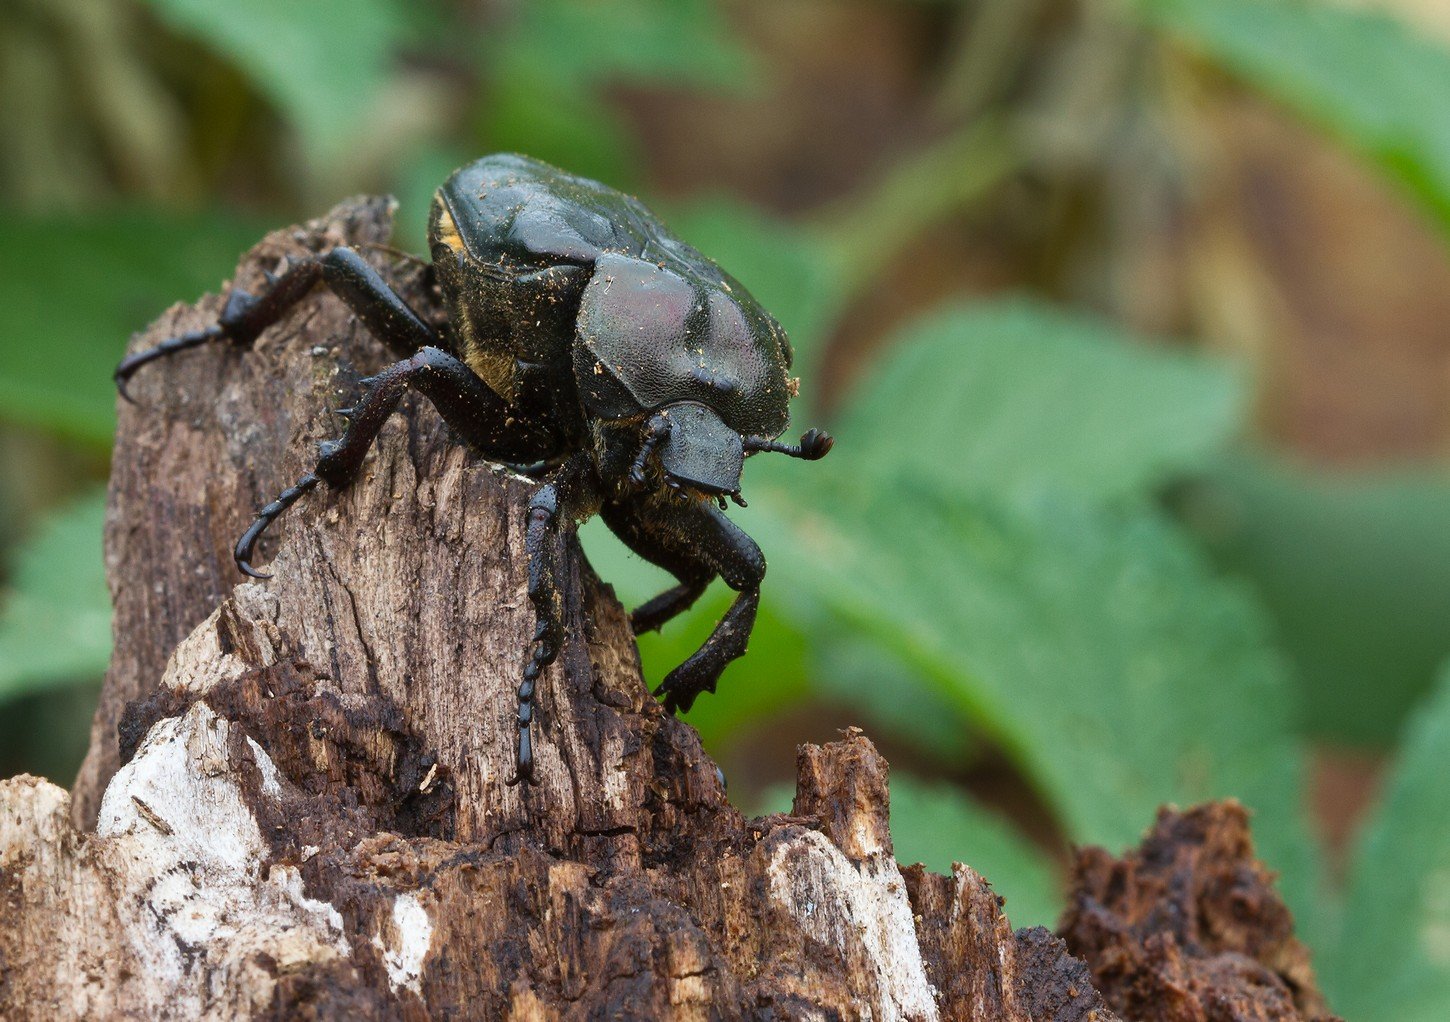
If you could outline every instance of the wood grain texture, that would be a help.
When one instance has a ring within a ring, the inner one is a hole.
[[[132,385],[139,406],[121,408],[107,525],[107,566],[116,609],[114,658],[94,724],[92,747],[72,794],[28,776],[0,783],[0,1015],[8,1019],[825,1019],[1108,1022],[1114,1018],[1081,963],[1047,930],[1012,932],[987,881],[965,866],[944,877],[896,864],[888,826],[887,765],[864,735],[801,750],[793,814],[748,820],[729,803],[692,729],[662,712],[645,688],[626,614],[574,550],[566,599],[567,645],[540,683],[537,785],[512,787],[514,694],[531,625],[521,538],[531,483],[464,452],[425,403],[411,398],[385,429],[360,481],[345,493],[314,492],[278,524],[262,551],[276,577],[239,583],[229,550],[255,509],[309,468],[316,442],[341,432],[333,409],[351,403],[356,381],[388,360],[335,297],[318,292],[246,352],[216,345],[145,368]],[[344,243],[360,246],[422,313],[439,315],[419,267],[365,247],[388,239],[391,211],[382,200],[357,200],[306,226],[272,234],[242,260],[236,283],[251,290],[284,258]],[[213,321],[221,299],[170,309],[134,347]]]

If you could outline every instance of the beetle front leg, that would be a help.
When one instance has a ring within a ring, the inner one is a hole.
[[[537,682],[544,669],[556,659],[564,640],[563,590],[560,578],[563,541],[589,503],[591,466],[588,454],[575,454],[531,498],[528,506],[525,543],[528,560],[528,594],[536,616],[532,653],[524,666],[522,680],[518,688],[516,773],[507,783],[532,782],[534,778],[532,727]]]
[[[320,256],[312,256],[291,262],[283,272],[271,280],[268,289],[258,297],[237,289],[231,291],[216,325],[187,333],[125,357],[113,373],[121,397],[130,400],[125,387],[134,373],[147,363],[218,339],[249,348],[266,328],[277,322],[318,283],[323,283],[341,298],[370,331],[400,357],[406,357],[423,347],[442,343],[435,333],[355,250],[340,246]]]
[[[765,558],[754,541],[722,512],[704,501],[672,502],[644,505],[626,503],[607,505],[602,511],[607,525],[637,553],[674,574],[682,583],[640,606],[631,618],[637,633],[661,625],[694,602],[717,573],[739,595],[702,646],[663,680],[654,693],[663,696],[666,710],[687,712],[700,692],[714,691],[719,678],[730,662],[744,655],[758,607],[759,588],[766,569]]]
[[[697,576],[665,591],[636,608],[630,615],[632,629],[637,636],[652,631],[658,631],[668,622],[691,607],[705,591],[715,573],[706,568]]]
[[[736,552],[742,574],[722,576],[739,594],[703,645],[682,664],[669,673],[653,694],[663,697],[663,704],[669,712],[688,712],[697,696],[704,691],[714,693],[719,678],[729,663],[745,654],[756,616],[759,600],[759,586],[764,574],[764,560],[757,546],[742,532],[744,543]]]

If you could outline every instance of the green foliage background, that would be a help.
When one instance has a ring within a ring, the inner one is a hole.
[[[753,649],[691,717],[722,762],[743,764],[739,797],[754,809],[779,808],[788,758],[745,768],[757,737],[807,707],[813,739],[857,721],[898,753],[892,818],[900,855],[941,869],[966,860],[995,882],[1016,924],[1052,923],[1067,843],[1133,844],[1159,804],[1236,796],[1255,811],[1255,835],[1319,956],[1322,982],[1339,1010],[1358,1020],[1432,1020],[1450,1016],[1450,799],[1450,676],[1431,682],[1450,645],[1450,553],[1442,523],[1450,485],[1440,465],[1342,482],[1274,459],[1253,443],[1248,370],[1183,343],[1136,336],[1109,319],[1041,292],[950,299],[915,311],[860,357],[837,348],[856,296],[887,276],[911,240],[940,221],[991,209],[1018,175],[1054,172],[1030,103],[952,68],[975,67],[1001,9],[960,3],[969,54],[940,77],[940,130],[891,159],[873,184],[791,219],[716,193],[660,197],[676,229],[739,276],[790,329],[807,387],[843,360],[858,365],[828,404],[808,389],[795,421],[828,425],[840,443],[820,466],[752,461],[742,524],[758,537],[772,566]],[[85,732],[84,700],[107,663],[109,607],[99,549],[104,461],[114,420],[110,373],[127,336],[169,305],[221,287],[238,254],[266,229],[364,188],[394,190],[402,200],[402,241],[417,248],[428,194],[454,165],[487,150],[519,149],[634,190],[647,186],[648,147],[611,98],[621,88],[749,96],[776,71],[736,29],[731,10],[705,0],[577,0],[512,6],[393,0],[13,0],[0,37],[0,137],[17,140],[0,155],[0,402],[10,466],[0,477],[5,590],[0,597],[0,734],[17,766],[66,771]],[[1450,53],[1391,18],[1303,0],[1141,0],[1066,6],[1135,50],[1192,60],[1291,111],[1382,169],[1433,222],[1450,226]],[[1390,747],[1404,730],[1384,797],[1336,884],[1307,822],[1306,746],[1325,737]],[[595,525],[585,529],[590,556],[627,602],[650,597],[665,581]],[[693,650],[729,598],[715,590],[687,620],[640,643],[654,679]],[[1018,811],[969,780],[998,761],[1017,779]],[[1160,82],[1148,75],[1122,103],[1152,106]],[[71,751],[33,734],[64,717]],[[39,482],[23,466],[53,466]]]

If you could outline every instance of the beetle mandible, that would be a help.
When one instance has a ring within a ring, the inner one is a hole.
[[[248,576],[266,578],[250,562],[263,529],[320,482],[343,489],[357,477],[366,454],[408,387],[426,396],[461,439],[483,456],[544,478],[527,505],[528,591],[537,627],[517,694],[517,781],[534,779],[533,702],[538,678],[559,653],[563,635],[558,538],[596,513],[635,552],[673,574],[679,583],[632,612],[635,634],[657,629],[693,604],[717,575],[739,594],[707,640],[657,686],[667,711],[687,711],[700,692],[713,691],[726,665],[746,652],[766,565],[758,545],[723,514],[727,496],[740,504],[743,459],[767,450],[814,461],[832,449],[832,437],[813,428],[796,444],[777,442],[789,419],[791,348],[783,329],[735,279],[671,233],[646,207],[630,196],[527,157],[507,154],[484,157],[452,173],[433,198],[428,232],[432,269],[448,318],[442,334],[425,322],[356,251],[343,247],[287,264],[260,295],[231,290],[217,323],[128,356],[114,371],[120,393],[141,365],[217,339],[247,347],[319,283],[336,293],[367,328],[401,359],[368,380],[341,439],[323,442],[314,468],[262,509],[235,546],[235,564]]]

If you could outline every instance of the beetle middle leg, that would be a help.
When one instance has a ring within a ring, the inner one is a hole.
[[[218,339],[249,348],[266,328],[277,322],[320,282],[338,295],[369,329],[399,357],[407,357],[424,346],[440,346],[440,338],[355,250],[340,246],[324,254],[293,260],[282,273],[272,278],[266,291],[257,297],[239,289],[231,291],[216,325],[182,335],[125,357],[113,373],[120,394],[129,401],[125,386],[138,369],[150,362]]]
[[[602,513],[606,523],[632,550],[680,578],[680,585],[641,605],[631,618],[637,632],[659,627],[692,604],[716,574],[739,594],[715,629],[698,650],[668,674],[656,690],[669,712],[687,712],[700,692],[713,691],[727,664],[745,653],[758,606],[760,585],[766,570],[765,560],[757,544],[722,512],[703,500],[668,501],[648,504],[620,503],[606,505]]]

